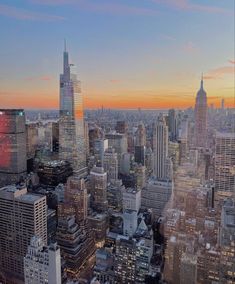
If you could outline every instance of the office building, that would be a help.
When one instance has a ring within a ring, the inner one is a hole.
[[[91,195],[91,204],[92,208],[98,212],[103,212],[107,209],[108,205],[107,198],[107,174],[102,167],[93,167],[90,173]]]
[[[21,283],[24,278],[24,257],[26,254],[28,246],[33,235],[35,235],[41,238],[42,241],[46,246],[47,242],[47,212],[46,197],[27,193],[27,188],[18,188],[14,186],[7,186],[0,189],[0,268],[0,272],[3,273],[8,283]]]
[[[166,122],[163,116],[164,115],[160,115],[154,127],[153,140],[154,163],[154,174],[156,178],[162,180],[162,179],[166,179],[167,176],[166,171],[166,162],[168,155],[168,128],[166,124]]]
[[[160,181],[153,177],[147,181],[146,185],[142,190],[141,203],[141,207],[147,209],[151,209],[155,217],[160,217],[163,213],[163,211],[167,203],[170,199],[173,191],[173,185],[171,181]]]
[[[123,192],[123,210],[133,210],[137,212],[138,214],[141,204],[141,190],[138,190],[134,188],[125,188]]]
[[[104,154],[105,152],[108,148],[108,139],[97,139],[95,140],[94,141],[94,155],[96,159],[96,163],[101,165],[102,166],[103,166],[104,160]]]
[[[39,163],[37,169],[37,173],[39,177],[40,183],[46,185],[56,186],[60,183],[64,183],[66,182],[68,177],[72,175],[73,171],[71,165],[68,161],[60,160],[55,160],[51,161],[43,161]]]
[[[115,129],[117,133],[124,134],[126,134],[128,129],[128,125],[127,125],[126,121],[117,121]]]
[[[66,217],[75,216],[76,223],[79,224],[86,222],[88,211],[87,191],[84,179],[77,176],[72,176],[68,178],[68,179],[64,189],[64,199],[62,203],[59,203],[58,208],[58,213],[59,217],[66,218]]]
[[[188,254],[189,253],[184,253],[181,258],[180,269],[180,284],[189,284],[187,283],[193,284],[197,284],[197,259],[196,255]]]
[[[113,147],[118,156],[118,162],[119,172],[120,170],[122,155],[125,153],[127,153],[127,139],[126,135],[118,133],[109,133],[105,135],[105,138],[108,139],[108,145],[109,147]]]
[[[107,172],[107,178],[108,182],[117,180],[118,178],[118,159],[117,154],[114,149],[115,148],[109,147],[105,152],[104,154],[104,158],[103,163],[104,171]]]
[[[0,109],[0,166],[0,186],[3,186],[19,182],[23,178],[26,176],[27,165],[26,162],[26,138],[25,115],[24,110],[20,109]]]
[[[140,164],[145,165],[145,156],[146,136],[146,132],[144,124],[141,122],[138,126],[137,130],[135,136],[136,134],[135,152],[135,162]]]
[[[227,192],[234,192],[235,195],[235,133],[222,133],[218,132],[217,131],[215,141],[216,139],[215,160],[215,189],[216,191]]]
[[[170,109],[168,112],[168,121],[169,135],[170,141],[176,141],[177,139],[177,132],[178,128],[177,130],[178,125],[177,116],[175,109]]]
[[[200,89],[197,94],[196,98],[195,109],[195,146],[198,147],[206,147],[207,137],[207,95],[203,88],[203,77],[201,80],[201,85]]]
[[[30,245],[28,247],[27,253],[24,259],[24,284],[41,284],[45,283],[52,284],[61,284],[61,262],[60,249],[56,243],[52,243],[47,247],[40,238],[36,236],[33,236],[30,241]]]
[[[124,283],[135,284],[135,274],[136,252],[136,241],[133,239],[129,239],[129,237],[119,235],[116,240],[116,250],[114,266],[115,272],[115,278],[117,283]]]
[[[79,174],[81,174],[85,171],[86,163],[86,152],[84,132],[83,107],[83,100],[80,86],[80,82],[77,78],[75,68],[73,64],[69,63],[69,55],[67,51],[65,45],[65,49],[63,55],[63,72],[60,76],[60,111],[59,134],[59,149],[60,159],[69,161],[72,164],[73,170]]]
[[[69,277],[77,277],[80,271],[81,267],[94,252],[95,247],[94,246],[94,241],[90,234],[86,232],[84,228],[79,226],[76,222],[74,216],[62,218],[64,217],[58,218],[58,225],[56,238],[57,242],[60,247],[62,256],[65,261],[65,268]]]

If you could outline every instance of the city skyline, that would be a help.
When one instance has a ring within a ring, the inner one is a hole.
[[[72,57],[72,63],[78,66],[78,73],[82,83],[82,92],[84,99],[84,108],[88,109],[101,107],[127,109],[140,107],[144,109],[179,108],[193,107],[202,71],[204,75],[204,82],[208,97],[208,106],[212,103],[217,107],[221,105],[221,99],[225,98],[225,107],[234,107],[234,62],[233,21],[233,3],[213,1],[213,5],[208,1],[189,1],[161,0],[136,2],[128,1],[98,1],[28,0],[21,1],[3,1],[0,5],[0,20],[1,26],[8,26],[8,32],[1,28],[1,33],[4,40],[0,56],[2,64],[0,74],[1,90],[0,94],[2,107],[31,109],[36,108],[59,109],[59,79],[58,75],[61,69],[60,55],[63,49],[63,37],[67,40],[68,49]]]

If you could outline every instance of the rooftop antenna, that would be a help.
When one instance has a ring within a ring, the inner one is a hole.
[[[65,38],[64,40],[64,52],[66,52],[67,51],[66,40]]]

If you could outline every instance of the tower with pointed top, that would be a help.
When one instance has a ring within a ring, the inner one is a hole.
[[[202,75],[200,89],[197,93],[195,107],[195,146],[198,147],[206,147],[207,131],[207,95],[203,87],[203,77]]]
[[[83,172],[86,167],[85,144],[84,132],[83,109],[83,100],[80,86],[80,82],[77,78],[76,70],[74,65],[69,63],[69,56],[68,52],[66,48],[66,41],[65,43],[63,57],[63,72],[60,76],[60,113],[59,136],[59,149],[60,159],[66,160],[72,163],[73,169],[75,173],[79,173]]]

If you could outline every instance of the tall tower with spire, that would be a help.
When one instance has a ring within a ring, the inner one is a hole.
[[[207,131],[207,95],[203,87],[203,77],[202,75],[200,89],[197,93],[195,107],[195,146],[198,147],[206,147]]]
[[[66,160],[72,163],[73,169],[75,173],[79,173],[85,169],[86,165],[84,130],[83,111],[83,100],[80,86],[80,82],[77,78],[76,70],[74,65],[69,63],[69,56],[68,52],[66,48],[66,40],[64,45],[63,62],[63,72],[60,76],[60,113],[59,136],[59,141],[60,147],[59,149],[60,159]]]

